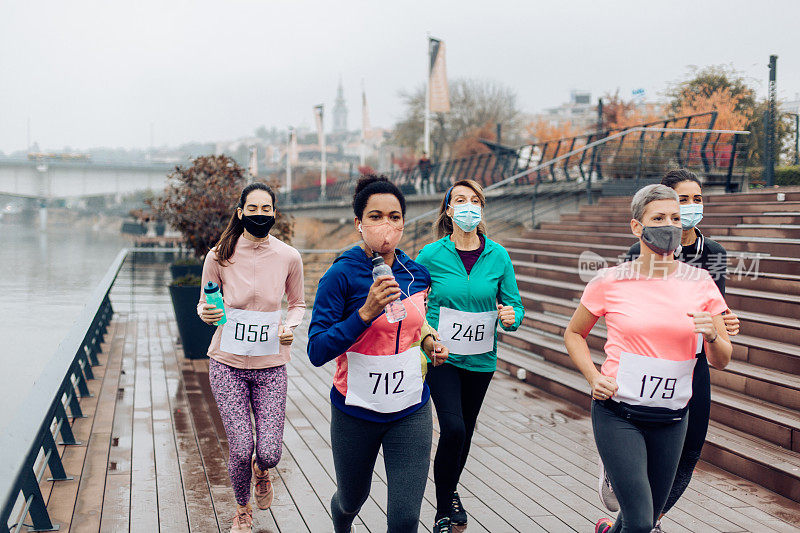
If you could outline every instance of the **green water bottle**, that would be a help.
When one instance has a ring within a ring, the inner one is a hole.
[[[210,304],[223,311],[223,315],[221,319],[217,321],[214,325],[222,325],[226,323],[226,318],[224,304],[222,296],[218,285],[211,281],[210,280],[204,288],[206,303]]]

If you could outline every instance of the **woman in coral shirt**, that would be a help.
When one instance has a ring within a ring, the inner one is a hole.
[[[681,240],[681,221],[678,197],[674,190],[661,184],[646,186],[635,194],[632,203],[631,230],[641,241],[641,255],[636,260],[601,270],[587,286],[564,336],[569,355],[591,386],[593,430],[597,447],[621,510],[616,522],[603,518],[596,524],[595,533],[649,533],[663,508],[674,478],[687,428],[687,406],[692,394],[692,376],[696,359],[698,333],[702,334],[708,360],[715,368],[724,368],[730,360],[732,349],[722,316],[728,307],[708,272],[675,260],[673,254]],[[586,339],[599,317],[604,317],[607,329],[606,357],[599,372],[592,361]]]

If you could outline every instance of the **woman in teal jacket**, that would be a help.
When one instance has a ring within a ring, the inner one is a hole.
[[[437,505],[434,533],[449,533],[452,527],[466,527],[467,518],[456,489],[467,458],[477,417],[496,366],[496,330],[498,322],[507,331],[516,330],[522,321],[524,313],[510,256],[502,246],[486,237],[481,215],[486,202],[481,186],[473,180],[463,180],[455,183],[447,192],[441,205],[437,226],[438,240],[426,246],[420,251],[417,262],[430,270],[431,287],[428,299],[427,321],[440,335],[442,344],[448,347],[450,354],[446,363],[437,367],[429,366],[427,380],[436,409],[440,428],[440,436],[434,465]]]

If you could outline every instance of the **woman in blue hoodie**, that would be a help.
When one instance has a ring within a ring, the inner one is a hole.
[[[331,443],[338,488],[332,497],[331,512],[335,533],[352,532],[352,523],[369,495],[373,470],[379,449],[383,448],[388,489],[387,522],[389,533],[416,532],[430,461],[432,426],[429,389],[425,383],[426,355],[437,365],[446,359],[448,350],[434,340],[435,332],[428,327],[425,318],[425,300],[431,281],[427,270],[396,248],[402,236],[406,202],[399,189],[385,178],[364,177],[357,184],[353,202],[355,228],[362,234],[363,245],[351,248],[335,260],[318,284],[309,332],[308,355],[315,367],[336,359],[336,367],[331,394]],[[391,323],[383,308],[397,299],[404,305],[406,317]],[[373,257],[381,257],[394,276],[381,276],[372,281]]]

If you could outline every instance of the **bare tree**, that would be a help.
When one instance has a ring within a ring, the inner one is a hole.
[[[455,79],[450,81],[450,93],[451,113],[438,113],[433,116],[431,137],[434,160],[441,160],[450,156],[455,143],[477,129],[483,128],[488,124],[502,124],[505,139],[512,141],[519,137],[521,123],[515,90],[494,81],[478,79]],[[416,88],[413,92],[401,91],[400,95],[406,105],[403,118],[396,124],[393,139],[396,144],[414,150],[419,150],[423,144],[425,85]]]

